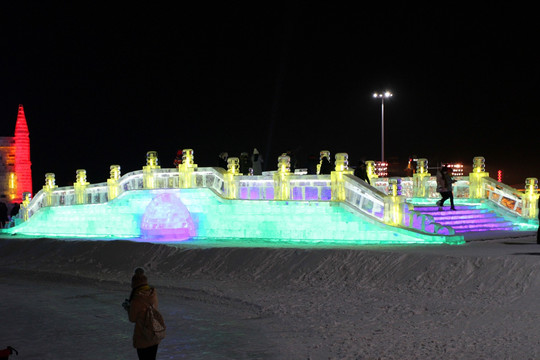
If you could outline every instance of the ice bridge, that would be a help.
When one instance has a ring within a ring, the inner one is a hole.
[[[238,158],[229,158],[228,169],[196,166],[192,149],[184,149],[182,162],[177,168],[163,169],[158,165],[157,153],[148,151],[146,166],[141,170],[120,175],[120,166],[112,164],[109,178],[106,183],[88,184],[85,170],[77,170],[76,182],[71,187],[57,187],[52,173],[46,174],[46,185],[32,199],[26,194],[19,215],[10,228],[2,230],[4,234],[47,237],[118,239],[171,242],[182,241],[187,243],[217,246],[270,246],[388,244],[459,244],[464,242],[464,233],[503,230],[514,231],[537,230],[537,213],[538,187],[536,178],[527,178],[525,191],[521,192],[491,179],[485,170],[483,157],[473,158],[473,173],[458,178],[453,188],[457,211],[439,211],[435,204],[438,197],[435,177],[428,173],[427,160],[420,159],[413,177],[393,178],[377,178],[368,161],[368,173],[372,186],[354,176],[348,166],[347,153],[336,154],[335,169],[330,175],[299,175],[290,172],[288,155],[279,157],[277,170],[257,176],[241,175],[238,171]]]

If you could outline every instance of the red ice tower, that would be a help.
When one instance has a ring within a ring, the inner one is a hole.
[[[28,192],[32,193],[32,180],[30,156],[30,147],[29,132],[24,112],[23,106],[19,105],[14,139],[15,145],[15,171],[17,179],[17,189],[15,201],[21,201],[23,192]]]

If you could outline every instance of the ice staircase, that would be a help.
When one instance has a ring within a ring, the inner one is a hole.
[[[482,204],[466,205],[468,204],[455,204],[456,211],[451,210],[449,206],[445,206],[441,212],[436,205],[428,206],[422,205],[418,206],[414,206],[414,210],[427,215],[431,215],[436,223],[451,227],[458,233],[492,231],[503,231],[516,230],[517,226],[511,221],[506,219],[498,213]]]

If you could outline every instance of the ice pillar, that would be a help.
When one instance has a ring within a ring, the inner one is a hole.
[[[146,189],[153,189],[157,187],[157,180],[155,170],[161,168],[158,164],[158,157],[156,151],[149,151],[146,155],[146,166],[143,166],[143,187]]]
[[[288,200],[290,197],[290,183],[289,179],[290,173],[290,157],[286,155],[281,155],[278,159],[278,168],[274,176],[274,192],[276,200]]]
[[[523,202],[522,211],[522,217],[529,219],[533,219],[537,217],[538,209],[538,200],[539,196],[538,191],[538,182],[537,178],[527,178],[525,184],[525,192],[522,198]]]
[[[404,198],[401,194],[401,178],[389,178],[389,188],[390,192],[384,199],[384,222],[388,224],[395,225],[401,225],[403,216]]]
[[[484,198],[483,183],[483,178],[489,177],[489,173],[485,172],[485,161],[484,157],[473,157],[473,172],[469,174],[469,198],[473,199],[477,199]]]
[[[58,187],[55,183],[55,174],[53,173],[46,173],[45,176],[45,184],[43,187],[43,191],[45,192],[44,199],[44,206],[52,206],[53,204],[53,190]]]
[[[191,149],[183,149],[182,154],[182,163],[178,165],[179,177],[179,188],[193,188],[193,178],[194,172],[197,168],[197,164],[194,163],[194,151]]]
[[[367,175],[369,179],[371,184],[373,185],[373,183],[372,179],[377,178],[378,178],[378,176],[375,171],[375,162],[371,160],[365,162]]]
[[[89,183],[87,180],[86,174],[86,170],[82,169],[78,169],[76,172],[76,182],[74,183],[75,199],[75,204],[84,204],[85,202],[86,188]]]
[[[110,177],[107,181],[108,189],[108,200],[111,200],[115,198],[119,195],[119,184],[118,182],[120,178],[120,169],[121,169],[120,165],[111,165],[110,168]]]
[[[31,193],[29,192],[24,192],[22,198],[21,206],[20,211],[21,215],[19,216],[21,217],[23,221],[27,221],[29,217],[29,205],[31,201]]]
[[[339,153],[335,155],[335,171],[331,171],[331,197],[332,201],[345,201],[345,196],[344,175],[348,174],[352,176],[353,171],[348,168],[348,153]]]
[[[224,176],[225,181],[224,183],[225,197],[229,199],[236,199],[238,194],[238,188],[235,177],[239,175],[239,157],[229,157],[227,160],[227,171]]]
[[[413,174],[413,197],[423,198],[428,197],[429,194],[426,190],[426,181],[430,178],[431,174],[428,171],[428,160],[424,158],[420,158],[417,162],[417,168],[415,174]]]

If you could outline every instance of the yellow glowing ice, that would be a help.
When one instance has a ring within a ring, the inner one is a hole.
[[[237,191],[237,186],[235,177],[240,175],[239,170],[239,157],[229,157],[227,160],[227,171],[224,175],[224,183],[225,197],[229,199],[236,199],[238,190]]]
[[[158,155],[156,151],[148,151],[146,157],[146,166],[143,166],[143,185],[145,189],[152,189],[156,188],[157,182],[155,176],[155,170],[161,168],[158,164]]]
[[[51,206],[52,204],[52,198],[53,190],[58,187],[55,183],[55,174],[53,173],[46,173],[45,176],[45,184],[43,187],[43,189],[45,193],[45,206]]]
[[[489,173],[485,172],[485,161],[484,157],[473,157],[473,171],[469,175],[469,198],[474,199],[478,199],[486,197],[483,191],[483,178],[489,177]]]
[[[417,166],[416,173],[413,174],[413,197],[417,197],[421,198],[428,197],[429,194],[426,190],[426,183],[429,179],[431,175],[428,171],[428,160],[424,158],[420,158],[417,162]]]
[[[89,183],[86,180],[86,170],[82,169],[78,169],[76,172],[76,182],[74,183],[75,199],[75,203],[78,204],[84,204],[85,202],[85,196],[86,188]]]
[[[278,163],[277,165],[278,169],[274,175],[274,195],[276,200],[288,200],[290,196],[290,183],[289,179],[290,173],[290,157],[286,155],[283,155],[278,158]]]
[[[525,185],[525,192],[523,198],[522,196],[523,202],[523,210],[522,217],[530,219],[535,219],[538,215],[538,207],[537,205],[539,196],[538,191],[538,182],[537,178],[527,178]]]
[[[346,197],[345,193],[344,180],[344,175],[352,175],[353,171],[348,168],[348,153],[339,153],[335,155],[335,171],[331,171],[331,191],[332,201],[344,201]]]
[[[108,196],[109,200],[111,200],[117,197],[119,193],[119,186],[118,182],[120,178],[121,173],[120,170],[121,169],[120,165],[111,165],[110,168],[110,177],[107,181],[108,189]]]
[[[179,177],[179,188],[191,188],[193,185],[193,175],[194,171],[196,171],[198,166],[194,162],[194,151],[191,149],[183,149],[182,154],[182,163],[178,165]]]

